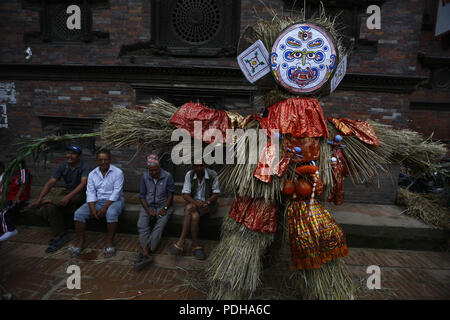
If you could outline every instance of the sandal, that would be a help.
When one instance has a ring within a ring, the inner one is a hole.
[[[82,253],[83,249],[84,248],[78,247],[70,246],[68,249],[70,253],[70,257],[73,258],[77,257]]]
[[[206,254],[204,252],[202,247],[200,246],[198,246],[194,248],[193,247],[192,251],[195,258],[199,260],[205,260],[206,258]]]
[[[171,255],[178,256],[182,254],[183,248],[181,248],[175,243],[173,243],[168,249],[168,251]]]
[[[106,247],[104,251],[104,258],[109,258],[115,255],[116,251],[115,247]]]

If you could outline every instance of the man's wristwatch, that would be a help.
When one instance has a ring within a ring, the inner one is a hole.
[[[167,211],[169,209],[167,208],[169,207],[165,206],[162,208]]]

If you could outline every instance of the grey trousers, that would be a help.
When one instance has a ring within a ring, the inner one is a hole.
[[[137,225],[138,230],[139,234],[139,240],[142,247],[147,246],[154,253],[159,244],[165,227],[170,217],[174,210],[173,206],[170,206],[167,211],[166,215],[159,217],[152,217],[147,213],[143,207],[141,208]],[[154,224],[153,230],[150,230],[150,225],[151,219],[156,219],[155,226]],[[151,207],[149,208],[153,210],[157,213],[161,208]]]

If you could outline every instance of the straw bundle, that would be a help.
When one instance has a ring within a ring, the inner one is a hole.
[[[219,180],[221,184],[221,188],[227,192],[234,193],[242,197],[247,196],[253,198],[263,198],[266,200],[282,200],[282,193],[281,193],[285,180],[294,175],[295,164],[289,165],[288,173],[280,177],[273,175],[271,183],[265,183],[254,177],[254,172],[257,166],[257,164],[250,161],[254,156],[258,159],[264,145],[260,144],[258,146],[258,153],[250,155],[250,147],[249,136],[243,135],[237,140],[235,149],[229,149],[233,154],[234,158],[241,154],[244,156],[244,163],[240,164],[228,165],[223,168],[219,175]]]
[[[385,154],[389,154],[390,161],[400,163],[409,168],[415,174],[419,174],[425,172],[441,171],[436,165],[447,153],[446,145],[440,142],[436,142],[432,141],[432,136],[426,139],[419,133],[408,129],[395,130],[392,126],[378,123],[374,121],[368,120],[367,122],[371,125],[380,141],[380,145],[378,149]]]
[[[21,161],[29,156],[33,156],[33,160],[36,164],[42,154],[44,158],[44,165],[46,162],[48,153],[51,153],[54,147],[62,143],[62,142],[79,139],[90,138],[101,135],[98,131],[97,133],[79,134],[69,134],[60,136],[52,135],[46,137],[29,140],[18,144],[20,146],[17,157],[13,159],[5,170],[2,181],[2,196],[2,204],[6,203],[11,177],[20,167]]]
[[[396,203],[407,208],[406,209],[405,214],[416,218],[431,226],[435,227],[450,230],[450,209],[442,206],[434,202],[419,194],[414,193],[402,188],[398,188],[397,192],[397,196]]]
[[[102,140],[105,146],[112,149],[117,149],[121,147],[134,146],[138,146],[138,152],[146,145],[156,152],[161,152],[169,150],[176,142],[171,143],[171,138],[172,132],[175,128],[173,125],[169,124],[169,120],[177,110],[175,106],[161,99],[157,98],[149,103],[145,109],[141,112],[135,110],[120,108],[114,108],[111,114],[106,117],[101,126],[101,134]]]
[[[379,149],[364,143],[354,136],[344,136],[343,139],[344,148],[342,148],[343,157],[350,177],[353,183],[363,183],[372,179],[378,175],[380,171],[387,172],[386,165],[390,163],[389,155],[385,151],[385,149]],[[327,122],[327,127],[332,138],[338,133],[335,127],[331,123]]]
[[[320,151],[319,164],[318,162],[319,167],[320,177],[322,181],[324,188],[323,196],[325,199],[328,198],[334,185],[331,163],[332,152],[331,145],[327,143],[327,138],[320,138]]]
[[[273,235],[265,233],[255,232],[248,229],[242,225],[237,223],[226,214],[223,221],[221,233],[221,241],[213,251],[208,259],[206,270],[206,274],[210,285],[210,289],[208,295],[208,299],[224,300],[235,299],[249,299],[261,283],[262,263],[262,259],[265,249],[273,242]]]
[[[356,288],[352,280],[346,267],[345,262],[341,259],[336,259],[323,264],[319,269],[303,270],[297,271],[293,276],[297,289],[304,300],[353,300]]]

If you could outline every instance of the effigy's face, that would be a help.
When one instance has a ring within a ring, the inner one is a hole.
[[[284,30],[276,40],[272,48],[271,55],[271,63],[272,71],[277,82],[289,91],[299,94],[303,93],[308,94],[318,90],[327,82],[335,68],[337,56],[335,47],[329,34],[323,28],[310,24],[295,24]]]

